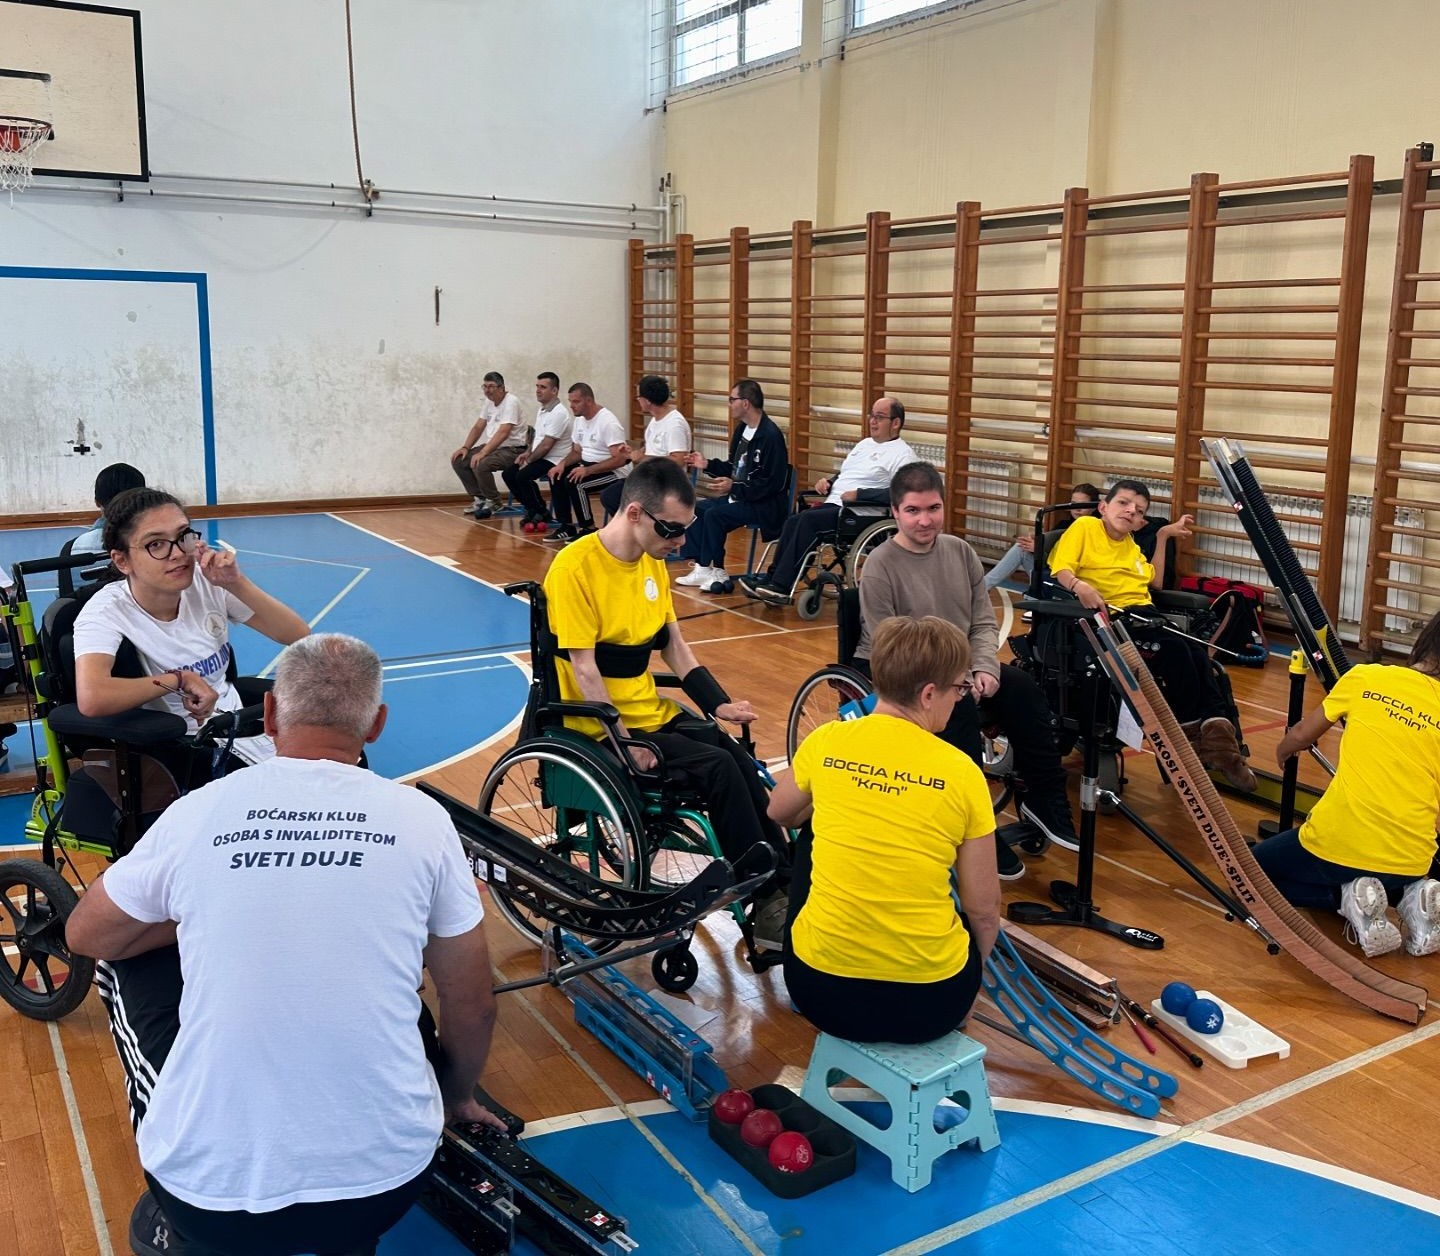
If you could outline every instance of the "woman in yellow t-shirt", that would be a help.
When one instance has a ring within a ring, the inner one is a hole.
[[[1264,840],[1253,850],[1258,862],[1283,895],[1297,907],[1339,909],[1367,957],[1383,954],[1403,944],[1412,955],[1440,952],[1440,883],[1428,876],[1436,853],[1436,830],[1440,812],[1440,615],[1436,615],[1417,636],[1407,666],[1359,664],[1343,674],[1321,704],[1286,733],[1276,752],[1282,768],[1290,757],[1316,742],[1337,720],[1345,721],[1336,776],[1302,826]],[[1398,900],[1399,930],[1386,914],[1391,900]]]
[[[825,724],[806,739],[770,797],[769,816],[783,826],[811,825],[796,850],[784,960],[787,987],[796,1008],[820,1030],[851,1040],[919,1043],[936,1039],[963,1024],[980,987],[980,967],[999,929],[1000,892],[995,860],[993,808],[983,774],[966,755],[936,737],[969,684],[969,645],[960,629],[937,617],[884,619],[873,634],[870,660],[878,705],[864,719]],[[959,915],[952,893],[952,870],[966,916]]]

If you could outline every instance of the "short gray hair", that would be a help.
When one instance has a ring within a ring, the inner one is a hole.
[[[352,636],[336,633],[312,634],[289,645],[281,654],[276,668],[274,694],[276,724],[282,728],[304,725],[339,729],[362,739],[369,734],[382,700],[382,666],[378,655],[368,644]]]

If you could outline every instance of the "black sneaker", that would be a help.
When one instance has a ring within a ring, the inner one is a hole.
[[[749,574],[739,576],[738,583],[741,590],[746,596],[755,599],[760,599],[760,589],[768,587],[768,579],[763,575]]]
[[[1013,848],[997,837],[996,842],[997,868],[1000,881],[1014,881],[1020,879],[1025,874],[1025,865]]]
[[[170,1227],[158,1203],[150,1191],[146,1190],[137,1201],[132,1211],[129,1229],[130,1250],[137,1256],[154,1256],[158,1253],[167,1253],[173,1250]]]
[[[1050,795],[1034,792],[1027,795],[1020,808],[1021,817],[1041,829],[1053,843],[1071,851],[1079,851],[1079,841],[1067,797],[1062,790],[1057,790]]]
[[[566,543],[574,540],[578,535],[577,529],[570,525],[562,525],[550,530],[543,538],[548,542]]]
[[[772,585],[767,584],[757,588],[752,595],[768,605],[780,607],[788,606],[791,600],[788,593]]]

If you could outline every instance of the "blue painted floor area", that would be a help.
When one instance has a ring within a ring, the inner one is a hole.
[[[1440,1240],[1440,1218],[1308,1172],[1186,1142],[934,1250],[966,1256],[1000,1256],[1027,1250],[1082,1256],[1131,1250],[1166,1256],[1292,1256],[1329,1250],[1429,1250]],[[705,1128],[674,1113],[646,1119],[645,1125],[682,1163],[753,1245],[763,1253],[868,1256],[935,1234],[967,1218],[1150,1140],[1144,1132],[1043,1115],[999,1111],[1002,1146],[989,1155],[962,1148],[939,1159],[931,1186],[911,1196],[892,1183],[887,1160],[862,1145],[855,1176],[796,1201],[777,1199],[708,1139]],[[746,1249],[628,1121],[619,1120],[537,1136],[526,1144],[543,1163],[628,1221],[628,1232],[644,1253],[729,1255]],[[380,1244],[381,1256],[456,1256],[464,1249],[417,1209]]]
[[[502,654],[529,649],[528,605],[473,579],[327,515],[292,515],[223,520],[199,525],[209,541],[222,540],[236,549],[241,568],[263,588],[320,629],[351,633],[373,644],[385,664],[385,696],[391,712],[386,731],[370,752],[372,768],[389,777],[407,776],[460,754],[498,734],[522,709],[529,679]],[[20,559],[55,555],[74,528],[0,531],[0,563],[8,566]],[[263,673],[278,655],[278,645],[241,626],[232,635],[243,672]],[[55,594],[55,577],[39,577],[31,591],[39,615]],[[28,766],[29,748],[12,739],[12,767]]]

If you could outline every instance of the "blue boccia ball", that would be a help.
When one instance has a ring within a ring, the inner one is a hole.
[[[1175,1016],[1184,1016],[1189,1008],[1196,1000],[1195,990],[1186,983],[1176,981],[1166,985],[1162,991],[1161,1004],[1165,1011]]]
[[[1195,998],[1189,1005],[1185,1013],[1188,1026],[1197,1032],[1207,1034],[1217,1034],[1225,1022],[1222,1008],[1212,1000],[1204,998]]]

